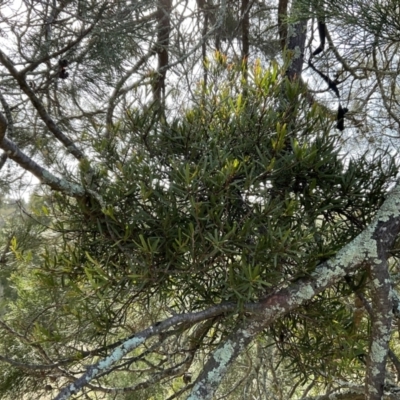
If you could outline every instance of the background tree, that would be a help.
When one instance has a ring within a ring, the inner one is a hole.
[[[1,327],[3,368],[0,389],[4,396],[50,395],[65,399],[80,390],[110,398],[201,398],[224,397],[295,398],[300,395],[339,394],[344,398],[381,399],[386,389],[388,398],[397,398],[385,374],[399,371],[391,309],[398,315],[396,288],[398,278],[396,244],[400,214],[396,154],[387,137],[376,138],[373,130],[385,125],[383,133],[395,136],[396,75],[389,67],[396,62],[396,8],[390,3],[330,3],[277,2],[199,1],[191,3],[163,1],[115,2],[23,2],[17,7],[11,3],[2,5],[0,65],[2,76],[0,133],[2,183],[17,191],[27,186],[26,171],[41,180],[39,196],[22,208],[27,216],[3,228],[4,272],[13,291],[7,295]],[[351,110],[344,117],[345,132],[334,131],[338,100]],[[321,53],[312,55],[323,40],[315,35],[323,20],[327,44]],[[357,152],[350,145],[358,140]]]

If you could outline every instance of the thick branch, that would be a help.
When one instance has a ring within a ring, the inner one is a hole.
[[[247,62],[250,52],[250,38],[249,40],[250,31],[249,33],[250,27],[249,15],[250,13],[250,5],[249,0],[242,0],[241,7],[241,16],[242,22],[241,20],[242,30],[242,59],[243,63],[247,66]]]
[[[287,75],[290,80],[295,80],[300,78],[303,67],[304,58],[305,46],[307,31],[307,26],[308,20],[303,18],[297,22],[288,26],[287,48],[291,57],[289,67],[287,71]],[[293,1],[291,9],[291,15],[294,16],[298,13],[298,1]]]
[[[157,7],[158,30],[157,41],[158,64],[157,71],[158,75],[154,87],[154,99],[161,104],[165,99],[165,81],[167,69],[169,62],[169,41],[171,29],[171,20],[170,22],[172,4],[172,0],[159,0]]]
[[[22,168],[36,176],[41,182],[47,185],[54,190],[63,192],[70,196],[79,197],[85,195],[85,189],[80,185],[69,182],[62,178],[57,177],[50,172],[39,165],[20,150],[11,140],[4,138],[1,143],[0,146],[5,152],[7,156],[21,166]],[[1,125],[0,127],[0,133],[1,131]]]
[[[385,261],[387,252],[393,244],[400,229],[400,185],[398,184],[381,207],[374,221],[358,236],[351,242],[340,250],[334,258],[320,265],[311,275],[311,279],[303,279],[288,287],[284,288],[253,305],[252,310],[259,311],[259,315],[255,315],[251,321],[246,321],[240,329],[217,348],[206,364],[195,385],[191,394],[187,399],[194,400],[204,400],[211,399],[229,367],[233,363],[240,352],[259,332],[266,328],[277,319],[308,301],[352,272],[359,266],[367,261],[370,265],[379,265]],[[380,257],[385,257],[382,261]]]
[[[8,157],[6,153],[4,151],[0,157],[0,171],[3,168],[6,163],[6,162],[8,159]]]
[[[279,0],[278,9],[278,28],[281,46],[281,47],[283,51],[286,45],[287,35],[287,14],[288,0]]]
[[[392,309],[390,277],[388,272],[386,259],[381,264],[375,265],[371,268],[372,298],[372,307],[371,330],[369,350],[367,361],[366,384],[366,400],[380,400],[383,395],[386,367],[386,361],[389,348],[389,342],[391,334]]]
[[[223,304],[212,307],[207,310],[195,313],[188,313],[174,316],[156,324],[136,334],[128,339],[114,350],[109,356],[95,364],[88,367],[87,372],[74,382],[65,387],[53,400],[65,400],[85,386],[96,377],[109,369],[114,364],[119,361],[127,354],[139,346],[151,337],[165,331],[171,327],[181,323],[196,323],[219,315],[228,312],[234,311],[238,308],[236,304],[231,303],[229,304]]]
[[[259,332],[266,328],[278,318],[308,301],[352,272],[366,261],[378,265],[379,257],[390,249],[400,229],[400,185],[397,185],[390,194],[379,210],[375,219],[363,232],[347,245],[342,248],[334,258],[319,265],[312,274],[310,278],[301,279],[290,286],[282,289],[261,300],[259,303],[246,305],[243,310],[255,313],[252,319],[246,321],[227,339],[220,345],[209,359],[195,385],[189,399],[193,400],[200,399],[204,400],[212,398],[213,394],[230,366],[243,349],[248,345]],[[62,390],[55,400],[65,400],[89,383],[92,379],[108,370],[123,357],[143,343],[149,338],[177,324],[185,322],[194,323],[237,309],[235,304],[222,304],[201,312],[177,315],[148,328],[125,341],[122,345],[116,348],[108,357],[89,367],[86,373],[82,375],[79,379]]]
[[[2,141],[5,136],[5,135],[7,128],[7,121],[4,115],[0,112],[0,142]]]
[[[192,391],[187,400],[208,400],[213,398],[213,394],[220,384],[228,369],[237,357],[254,338],[254,333],[252,327],[245,323],[244,326],[237,329],[235,333],[231,335],[225,340],[223,342],[211,356],[197,379]]]
[[[393,308],[391,290],[391,281],[386,258],[388,247],[393,244],[393,239],[391,236],[387,237],[385,231],[381,231],[380,234],[375,236],[378,246],[378,255],[381,262],[377,263],[371,265],[370,270],[372,290],[371,291],[372,312],[371,319],[371,331],[369,348],[369,352],[367,360],[366,387],[366,400],[378,400],[382,399],[385,380],[386,365],[386,361],[389,348],[389,342],[391,334],[391,325],[393,313]]]

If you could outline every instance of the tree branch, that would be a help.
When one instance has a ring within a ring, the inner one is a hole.
[[[202,321],[219,315],[227,312],[231,312],[237,310],[237,305],[233,303],[223,304],[212,307],[206,310],[195,313],[187,313],[174,316],[156,324],[138,333],[124,341],[121,345],[114,349],[110,355],[97,363],[88,367],[87,372],[74,382],[65,387],[53,400],[65,400],[85,386],[99,375],[108,370],[114,364],[119,361],[127,354],[139,346],[151,337],[160,333],[175,325],[182,323],[193,323]]]
[[[233,363],[240,351],[261,331],[266,328],[278,318],[293,310],[306,302],[347,275],[355,271],[357,267],[367,262],[371,265],[379,265],[386,260],[386,254],[393,244],[400,229],[400,184],[398,184],[383,203],[374,220],[364,231],[338,252],[336,256],[318,266],[308,279],[302,279],[286,288],[280,290],[250,307],[255,312],[259,310],[259,314],[254,316],[217,348],[204,367],[203,372],[197,380],[188,400],[207,400],[212,398],[215,390],[221,382],[229,366]],[[374,354],[374,361],[378,361]],[[384,260],[379,259],[384,256]]]
[[[50,172],[39,165],[25,154],[10,140],[4,137],[0,144],[0,148],[4,150],[8,157],[21,166],[22,168],[36,176],[41,182],[47,185],[52,189],[58,191],[63,192],[68,195],[74,197],[79,197],[84,196],[86,192],[84,188],[78,184],[72,183],[63,178],[58,178]],[[0,137],[1,137],[3,129],[1,122],[0,125]],[[0,116],[2,116],[1,112]]]
[[[365,265],[366,260],[370,264],[380,265],[382,261],[379,257],[388,252],[400,230],[400,185],[398,184],[388,196],[378,212],[373,222],[358,236],[345,246],[330,260],[319,265],[309,278],[301,279],[295,283],[272,294],[255,304],[248,304],[244,306],[244,311],[256,313],[252,318],[247,320],[215,350],[206,364],[203,371],[198,378],[188,399],[193,400],[206,400],[211,398],[230,366],[243,349],[249,344],[258,333],[267,327],[278,318],[306,302],[347,275],[352,273],[361,265]],[[202,312],[177,315],[154,325],[128,339],[120,346],[115,349],[108,357],[89,367],[86,373],[73,383],[64,388],[54,400],[65,400],[89,383],[92,379],[109,370],[112,365],[119,361],[127,354],[142,344],[149,338],[179,323],[188,322],[195,323],[237,309],[235,304],[220,304]]]
[[[366,400],[378,400],[382,399],[385,380],[386,363],[389,347],[389,342],[391,334],[391,327],[393,312],[393,307],[391,283],[387,260],[388,249],[392,247],[395,238],[391,234],[387,235],[385,231],[381,230],[378,235],[374,236],[376,240],[378,248],[378,255],[381,262],[372,263],[370,269],[372,289],[371,293],[372,307],[371,321],[372,323],[369,350],[367,361],[366,386]]]
[[[366,383],[366,400],[380,400],[383,395],[386,367],[386,361],[389,348],[389,342],[391,334],[392,310],[391,282],[385,254],[382,254],[383,259],[380,264],[373,264],[370,269],[372,289],[371,294],[372,301],[371,330],[365,385]]]

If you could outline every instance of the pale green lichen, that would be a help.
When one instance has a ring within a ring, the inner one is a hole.
[[[394,188],[382,205],[378,213],[373,222],[369,225],[367,229],[354,239],[350,244],[346,246],[340,251],[338,253],[334,260],[335,264],[347,265],[351,262],[353,262],[357,259],[361,261],[365,257],[374,258],[378,258],[378,254],[376,240],[372,238],[378,223],[379,222],[386,222],[394,216],[400,215],[400,185]]]
[[[82,186],[66,181],[68,180],[58,178],[53,175],[47,171],[43,171],[42,173],[43,179],[42,178],[43,183],[46,183],[50,185],[53,184],[61,187],[62,190],[66,193],[70,195],[84,195],[85,192]]]
[[[351,263],[360,262],[366,258],[375,258],[378,256],[377,245],[376,240],[372,238],[377,223],[373,222],[369,227],[346,246],[340,250],[335,258],[335,264],[339,264],[343,266],[347,266]]]
[[[297,301],[297,299],[304,300],[308,300],[312,298],[315,294],[315,290],[310,286],[312,285],[306,285],[305,287],[299,288],[301,289],[297,292],[295,297],[296,297],[295,301]]]
[[[122,359],[122,357],[132,350],[137,347],[145,341],[145,336],[135,336],[125,342],[114,350],[111,355],[107,357],[96,365],[92,366],[88,368],[88,374],[84,378],[85,382],[88,383],[93,379],[101,372],[108,369],[116,362]],[[57,396],[57,399],[62,400],[69,398],[71,394],[75,393],[79,388],[74,383],[70,383],[66,389],[64,389],[65,393],[62,395]]]
[[[217,365],[217,366],[208,372],[205,381],[201,381],[196,384],[187,400],[204,400],[205,398],[201,393],[200,395],[201,389],[205,388],[207,393],[207,399],[211,394],[213,390],[207,390],[206,388],[214,386],[214,384],[218,384],[221,380],[231,361],[234,353],[234,347],[231,341],[229,339],[224,345],[215,351],[213,357]]]
[[[17,154],[17,152],[12,152],[12,150],[7,150],[6,153],[11,157],[18,155]]]
[[[299,46],[296,46],[294,49],[294,59],[296,59],[300,58],[302,54],[301,50]]]
[[[378,391],[377,390],[373,385],[369,384],[368,385],[368,393],[371,394],[378,394]]]
[[[206,378],[197,382],[187,400],[204,400],[212,398],[213,394],[212,387],[216,387],[220,383],[232,361],[235,351],[235,346],[238,347],[239,352],[245,348],[246,344],[246,339],[252,336],[250,330],[251,329],[243,329],[237,332],[239,337],[238,342],[234,342],[231,340],[227,340],[223,345],[214,352],[213,357],[216,364],[215,368],[209,371]],[[203,390],[207,393],[204,397]]]
[[[379,221],[385,222],[394,216],[399,215],[400,209],[400,185],[396,185],[396,187],[392,190],[387,198],[380,208],[378,213],[378,217]]]
[[[340,259],[337,261],[338,255],[334,259],[327,262],[329,267],[322,266],[316,269],[312,275],[313,279],[318,282],[318,286],[326,286],[330,281],[336,277],[344,275],[344,267],[341,263]]]
[[[123,344],[115,349],[110,355],[100,362],[99,362],[97,366],[99,370],[106,370],[117,361],[121,360],[124,355],[136,348],[145,341],[145,338],[141,336],[137,337],[136,336],[126,341],[124,344]]]
[[[395,315],[398,316],[400,313],[400,298],[397,292],[397,291],[392,288],[391,292],[392,298],[394,304],[393,305],[394,309],[393,310]]]
[[[218,365],[218,367],[209,372],[210,381],[220,381],[220,376],[222,371],[226,370],[227,366],[231,360],[232,355],[234,352],[234,348],[231,342],[227,341],[223,346],[215,351],[214,355],[214,359]]]
[[[382,287],[383,284],[380,283],[379,279],[376,278],[372,280],[373,286],[376,288],[378,288]]]
[[[295,27],[294,25],[296,24],[291,24],[287,27],[288,29],[288,37],[295,37],[297,36]]]
[[[370,356],[373,363],[382,363],[384,360],[387,354],[387,347],[383,345],[382,345],[375,341],[375,342],[372,343],[371,348],[371,354]]]

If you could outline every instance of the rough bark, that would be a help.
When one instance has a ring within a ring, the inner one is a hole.
[[[383,254],[381,263],[371,266],[371,276],[372,290],[371,296],[372,302],[371,331],[369,349],[369,353],[367,359],[366,384],[366,400],[380,400],[383,396],[386,368],[386,363],[389,347],[389,342],[391,334],[392,310],[391,283],[386,259],[386,255]]]
[[[0,142],[4,139],[7,128],[7,121],[4,115],[0,112]]]
[[[154,88],[154,100],[161,104],[165,99],[165,82],[166,74],[169,62],[169,40],[171,29],[171,24],[170,17],[172,5],[172,0],[160,0],[158,4],[157,11],[158,28],[157,33],[157,47],[158,61],[157,76]]]
[[[288,37],[288,43],[287,48],[289,52],[290,59],[290,63],[289,67],[287,71],[287,75],[290,80],[295,80],[300,79],[304,61],[304,57],[305,45],[307,30],[307,20],[301,20],[290,26]]]
[[[379,400],[382,398],[384,389],[386,368],[386,361],[389,349],[389,342],[391,334],[392,312],[393,308],[391,282],[387,260],[387,252],[392,247],[395,238],[391,234],[391,230],[380,230],[379,235],[374,236],[377,243],[378,253],[378,260],[370,266],[371,289],[371,331],[369,348],[369,352],[367,360],[366,385],[366,400]]]
[[[288,0],[279,0],[278,9],[278,28],[281,45],[282,51],[285,48],[287,39],[287,21],[286,23],[287,16]]]
[[[242,67],[244,71],[243,76],[244,80],[247,81],[247,66],[248,58],[250,53],[249,26],[250,25],[249,18],[250,5],[249,0],[242,0],[241,7],[241,15],[242,37]]]

